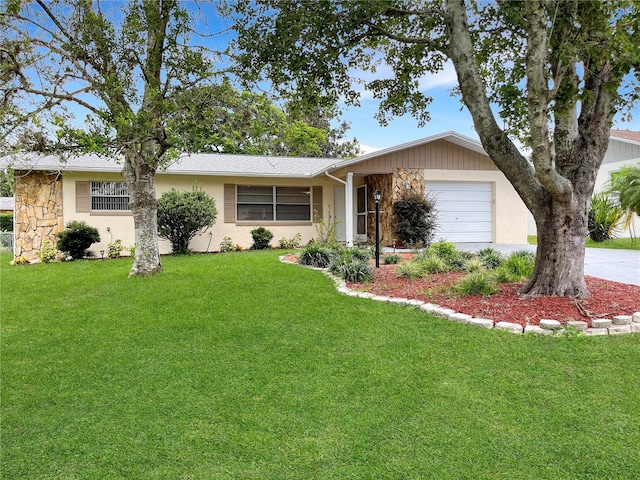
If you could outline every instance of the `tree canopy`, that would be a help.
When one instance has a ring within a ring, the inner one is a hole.
[[[597,172],[606,151],[613,116],[631,107],[638,100],[640,67],[640,19],[637,2],[624,0],[467,2],[463,0],[424,1],[406,0],[298,2],[283,0],[249,0],[237,2],[231,14],[235,19],[243,67],[252,66],[253,77],[265,75],[283,90],[294,90],[297,96],[312,104],[339,100],[358,104],[357,86],[362,83],[380,100],[379,120],[384,124],[391,117],[411,112],[420,124],[430,120],[428,107],[432,99],[420,91],[420,80],[425,74],[441,72],[449,60],[456,69],[460,98],[471,114],[483,147],[514,187],[535,218],[538,230],[538,253],[534,273],[521,292],[531,295],[589,296],[584,279],[584,239],[587,234],[587,211]],[[516,145],[518,139],[531,148],[531,159],[525,158]],[[365,80],[365,72],[374,73],[374,80]],[[388,69],[390,75],[376,75]]]
[[[237,92],[224,80],[230,72],[231,62],[225,40],[220,41],[217,34],[208,30],[201,10],[175,0],[137,0],[129,2],[95,2],[84,0],[26,2],[10,0],[0,6],[0,136],[3,149],[16,142],[22,131],[46,133],[40,137],[26,135],[34,149],[43,150],[55,146],[80,152],[96,152],[123,158],[123,174],[128,184],[135,229],[136,248],[131,275],[148,275],[161,270],[157,232],[157,203],[154,180],[157,170],[175,159],[180,152],[204,149],[256,153],[321,155],[332,145],[337,153],[341,149],[332,132],[319,125],[309,125],[301,118],[287,117],[264,96]],[[57,132],[54,139],[46,137],[53,131]]]

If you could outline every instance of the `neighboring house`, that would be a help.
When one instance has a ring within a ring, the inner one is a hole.
[[[611,177],[612,172],[619,170],[623,166],[636,166],[640,165],[640,131],[620,130],[612,130],[609,143],[609,146],[601,167],[596,178],[595,190],[596,192],[604,190]],[[640,219],[636,214],[630,227],[626,230],[617,232],[621,237],[638,237],[640,234]]]
[[[11,214],[14,210],[14,198],[12,197],[0,197],[0,213],[7,213],[11,212]]]
[[[611,177],[611,172],[618,170],[623,166],[631,166],[640,164],[640,132],[627,130],[611,130],[608,148],[596,178],[594,192],[599,192],[605,189],[607,184]],[[640,235],[640,219],[636,216],[630,229],[618,232],[621,237],[628,237],[632,236],[636,237]],[[532,215],[528,211],[528,231],[529,235],[536,235],[536,229],[535,222]]]
[[[248,247],[253,243],[250,231],[257,226],[264,226],[274,233],[274,244],[282,237],[290,238],[300,232],[304,243],[318,236],[319,218],[327,225],[336,222],[339,240],[349,245],[373,240],[375,206],[372,193],[377,189],[382,193],[380,215],[382,244],[391,245],[393,237],[393,202],[410,192],[421,195],[429,193],[436,197],[440,228],[435,238],[458,242],[526,243],[526,209],[511,185],[484,152],[479,142],[452,131],[364,155],[352,160],[212,154],[185,155],[156,175],[156,188],[158,196],[172,188],[189,191],[196,182],[215,199],[219,213],[215,226],[191,240],[190,248],[196,251],[217,251],[224,237],[231,237],[233,242]],[[16,173],[15,195],[16,253],[34,259],[44,237],[56,242],[55,237],[70,220],[83,220],[99,230],[102,241],[92,247],[94,253],[104,249],[111,240],[120,239],[128,246],[134,243],[133,217],[128,209],[128,193],[117,162],[112,159],[95,155],[71,157],[62,162],[57,156],[26,155],[15,159],[0,158],[0,166],[11,164]],[[170,243],[161,240],[161,252],[170,253]]]

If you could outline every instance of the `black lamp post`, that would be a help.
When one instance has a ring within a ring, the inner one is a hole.
[[[379,246],[379,206],[381,198],[381,193],[378,189],[373,192],[375,203],[375,262],[376,268],[379,268],[379,259],[380,255]]]

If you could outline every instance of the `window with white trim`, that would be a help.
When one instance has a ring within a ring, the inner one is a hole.
[[[129,210],[129,194],[126,182],[102,181],[92,181],[90,192],[91,210],[114,211],[124,211]]]
[[[237,200],[236,204],[238,221],[311,221],[311,187],[248,186],[244,185],[237,185]]]

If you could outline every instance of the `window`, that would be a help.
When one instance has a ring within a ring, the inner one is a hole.
[[[287,187],[265,186],[245,186],[237,185],[237,221],[311,221],[311,191],[309,187]]]
[[[102,182],[91,182],[91,188],[90,192],[91,202],[91,210],[106,210],[115,211],[129,210],[129,195],[127,186],[125,182],[116,182],[104,181]]]

